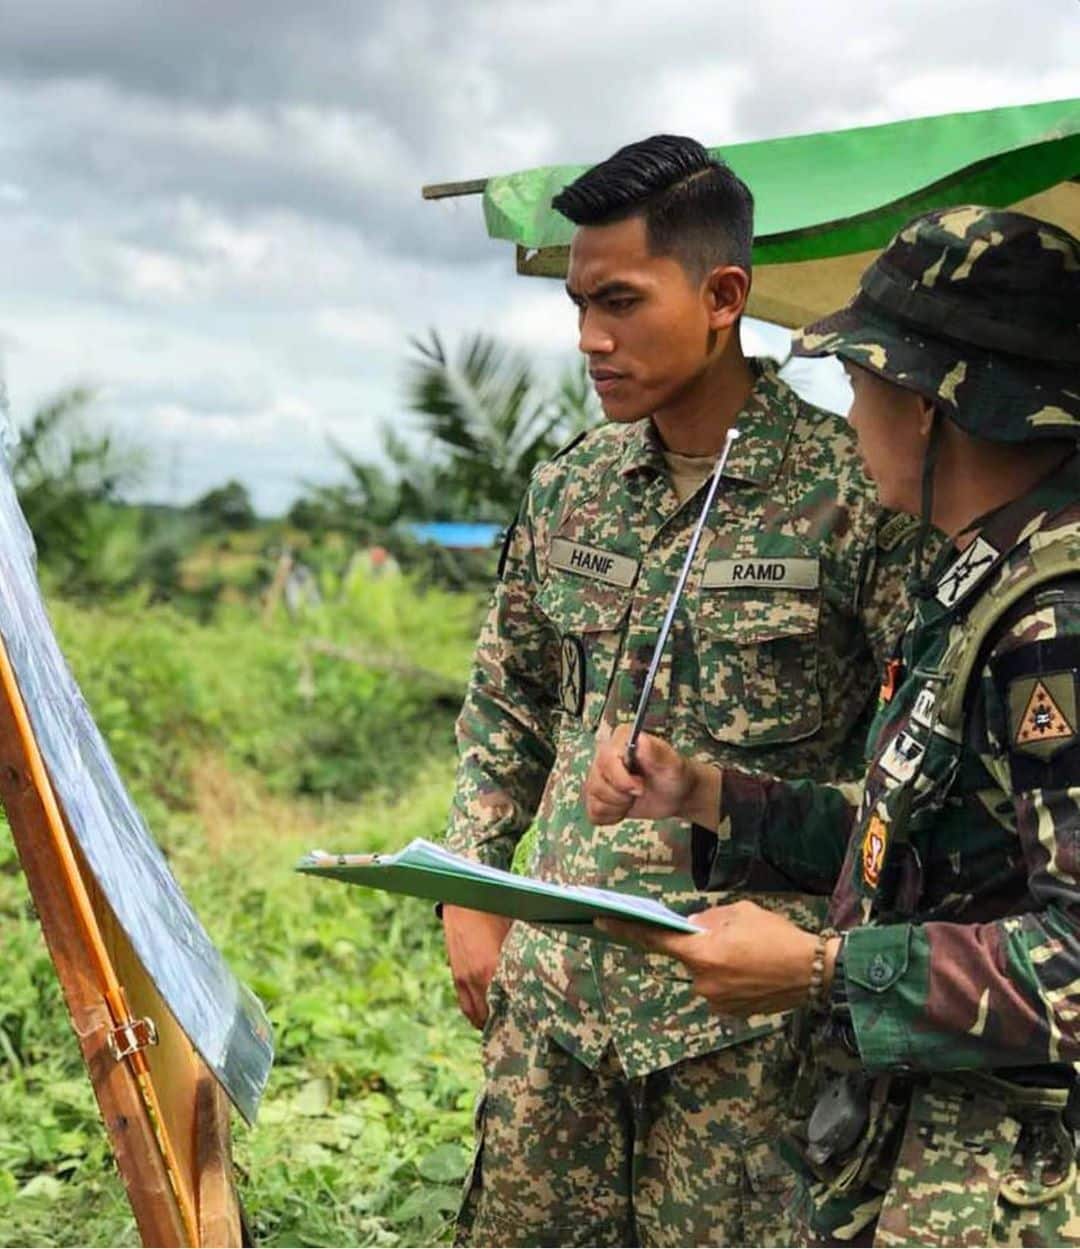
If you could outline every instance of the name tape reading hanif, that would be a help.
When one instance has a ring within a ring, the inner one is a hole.
[[[579,544],[563,538],[554,538],[551,543],[549,553],[549,562],[555,568],[606,582],[623,588],[633,585],[638,569],[638,562],[626,556]]]

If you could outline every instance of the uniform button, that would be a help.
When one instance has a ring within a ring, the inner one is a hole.
[[[871,985],[885,985],[892,977],[894,970],[893,960],[887,956],[879,953],[872,958],[868,966],[867,975]]]

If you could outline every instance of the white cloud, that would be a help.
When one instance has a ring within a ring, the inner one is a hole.
[[[316,313],[315,322],[318,332],[333,339],[374,350],[392,350],[400,346],[400,336],[392,319],[383,312],[370,306],[323,308]]]
[[[1040,74],[1037,83],[1009,71],[1008,67],[990,71],[975,64],[944,69],[928,65],[915,71],[911,77],[890,85],[886,90],[875,120],[884,121],[902,117],[927,115],[982,108],[1001,108],[1035,102],[1070,98],[1076,94],[1078,77],[1075,63],[1071,66],[1048,70]]]
[[[735,96],[751,88],[757,77],[749,64],[732,64],[706,58],[697,64],[667,66],[659,74],[649,99],[650,128],[658,132],[693,135],[709,145],[720,143],[725,136],[733,136],[736,126]]]
[[[533,279],[520,281],[520,285],[500,312],[497,324],[491,327],[500,337],[536,355],[572,357],[577,349],[577,323],[576,314],[566,295],[561,283],[551,280]]]
[[[73,258],[90,283],[134,301],[182,300],[191,297],[201,288],[205,289],[205,276],[198,267],[160,250],[105,241],[89,248],[80,248]]]
[[[660,129],[687,132],[715,144],[1074,94],[1080,43],[1075,0],[1029,0],[1018,36],[1014,0],[910,0],[903,5],[874,0],[773,0],[742,6],[636,0],[370,0],[351,6],[324,0],[289,6],[234,0],[207,22],[202,6],[29,1],[7,6],[0,49],[0,342],[15,412],[24,418],[52,389],[81,380],[102,387],[94,417],[154,451],[146,492],[186,498],[232,475],[249,480],[264,510],[287,505],[301,478],[331,478],[339,471],[326,442],[331,434],[359,454],[378,455],[378,426],[385,420],[407,429],[400,386],[411,338],[434,326],[449,343],[464,332],[489,331],[532,353],[543,370],[557,369],[575,353],[575,321],[558,284],[516,277],[511,247],[486,240],[479,199],[423,204],[420,184],[604,157],[619,144]],[[820,403],[843,407],[844,389],[828,365],[797,361],[792,372]]]

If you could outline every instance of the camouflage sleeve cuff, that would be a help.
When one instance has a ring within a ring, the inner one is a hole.
[[[864,1066],[872,1070],[911,1070],[912,1047],[909,1023],[920,1016],[920,1003],[926,992],[920,986],[919,960],[912,955],[912,926],[907,924],[861,927],[850,930],[845,939],[843,964],[844,992],[860,1057]]]
[[[486,866],[508,871],[511,867],[516,847],[516,838],[507,833],[480,839],[473,839],[452,824],[445,838],[446,848],[454,853]]]
[[[722,784],[716,832],[698,825],[692,825],[692,872],[696,888],[706,891],[716,891],[735,887],[747,879],[755,862],[761,855],[761,834],[768,805],[768,791],[759,779],[734,769],[725,768],[722,773]]]
[[[739,854],[729,836],[720,834],[695,823],[691,828],[691,846],[692,872],[695,888],[705,892],[714,891],[731,886],[739,869]],[[748,859],[745,855],[741,861],[744,873]]]
[[[740,887],[756,892],[795,891],[826,895],[832,893],[844,858],[853,815],[850,796],[842,787],[816,784],[810,781],[780,782],[724,768],[720,816],[716,833],[694,826],[692,844],[692,869],[696,888],[710,891]]]

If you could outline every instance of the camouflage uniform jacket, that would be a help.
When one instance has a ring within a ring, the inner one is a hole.
[[[994,514],[963,553],[939,561],[935,595],[918,601],[902,645],[903,676],[893,697],[881,707],[872,732],[872,761],[857,810],[838,790],[809,783],[765,783],[747,776],[726,775],[720,840],[697,838],[703,885],[744,877],[744,866],[761,856],[801,888],[832,890],[831,921],[848,932],[844,953],[845,987],[859,1058],[869,1071],[925,1072],[1029,1066],[1080,1061],[1080,766],[1077,680],[1080,673],[1080,457],[1075,457],[1028,495]],[[1032,552],[1053,543],[1076,551],[1076,571],[1022,596],[991,634],[970,681],[962,731],[949,731],[936,717],[942,657],[983,593],[1000,593],[1030,567]]]
[[[529,871],[546,879],[611,887],[655,897],[686,912],[715,903],[691,882],[690,826],[682,821],[625,822],[615,829],[595,829],[586,818],[580,794],[601,720],[630,720],[705,489],[679,506],[652,422],[599,427],[537,470],[506,548],[500,581],[478,643],[470,686],[457,726],[460,760],[448,842],[453,849],[498,866],[509,866],[517,842],[537,817]],[[658,676],[646,727],[696,757],[773,773],[835,779],[859,772],[879,654],[903,628],[904,517],[882,522],[844,421],[803,403],[766,363],[737,423],[740,428]],[[516,923],[504,946],[497,979],[555,1041],[592,1067],[612,1040],[627,1073],[633,1077],[770,1030],[777,1020],[719,1021],[691,994],[674,961]]]

